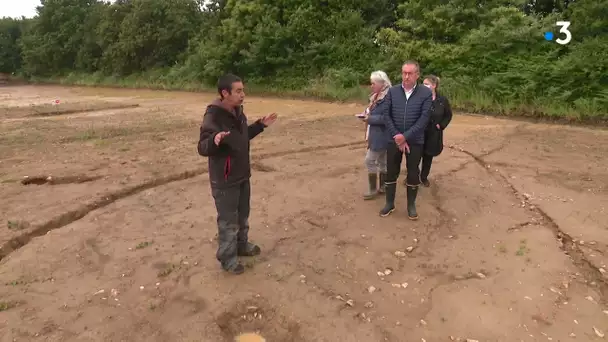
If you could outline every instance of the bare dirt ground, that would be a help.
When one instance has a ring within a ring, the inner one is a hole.
[[[7,86],[0,88],[0,257],[0,341],[232,341],[238,333],[259,331],[269,342],[288,341],[600,341],[608,331],[608,131],[458,115],[446,131],[446,148],[432,167],[432,187],[421,190],[418,202],[420,221],[407,220],[404,186],[398,187],[398,210],[387,219],[377,216],[384,200],[362,201],[365,184],[363,128],[353,116],[362,106],[249,97],[245,109],[251,120],[276,110],[280,120],[253,142],[251,239],[262,247],[262,255],[246,262],[249,269],[240,277],[223,273],[215,259],[215,211],[206,174],[207,161],[196,153],[199,123],[212,94],[41,86]]]

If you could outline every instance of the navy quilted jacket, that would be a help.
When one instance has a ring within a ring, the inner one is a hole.
[[[425,129],[429,120],[429,112],[432,102],[432,94],[431,90],[421,84],[417,84],[412,94],[408,100],[401,83],[390,88],[384,100],[384,119],[387,130],[391,138],[400,133],[404,135],[408,144],[416,144],[423,145]]]

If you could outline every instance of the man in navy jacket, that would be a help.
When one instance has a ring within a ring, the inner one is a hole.
[[[426,87],[416,84],[420,74],[419,64],[414,61],[406,61],[402,67],[402,84],[391,87],[385,98],[383,118],[388,132],[394,141],[389,144],[387,151],[387,174],[385,186],[386,196],[386,205],[380,212],[380,216],[387,216],[394,211],[397,180],[400,172],[402,159],[404,152],[406,156],[407,177],[406,181],[407,191],[407,205],[408,217],[413,220],[418,218],[415,203],[420,182],[419,175],[420,171],[419,167],[422,156],[425,129],[429,120],[429,112],[432,101],[432,91]]]

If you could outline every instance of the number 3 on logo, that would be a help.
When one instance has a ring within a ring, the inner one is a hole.
[[[559,38],[554,41],[559,44],[564,45],[568,44],[571,40],[572,39],[572,35],[568,28],[570,26],[570,22],[568,21],[560,21],[556,22],[556,25],[561,27],[559,31],[559,32],[564,34],[566,35],[565,39],[563,39]]]

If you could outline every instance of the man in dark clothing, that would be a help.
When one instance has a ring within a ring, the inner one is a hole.
[[[429,120],[429,111],[432,101],[432,92],[426,87],[417,85],[417,81],[420,75],[419,64],[414,61],[406,61],[402,67],[402,84],[391,87],[385,98],[384,115],[385,125],[394,142],[389,145],[387,151],[387,174],[385,186],[386,196],[386,205],[380,212],[380,216],[387,216],[394,211],[397,179],[400,171],[403,154],[406,153],[407,183],[407,207],[408,217],[413,220],[418,218],[415,203],[420,182],[419,167],[423,152],[424,132]]]
[[[261,253],[261,249],[248,241],[250,205],[250,140],[262,132],[265,128],[274,123],[277,117],[274,113],[259,119],[249,126],[242,106],[245,95],[243,82],[237,76],[229,74],[220,78],[218,82],[218,92],[221,98],[208,105],[200,130],[200,138],[198,144],[198,154],[208,157],[210,186],[218,214],[217,218],[218,230],[218,248],[216,257],[225,270],[235,274],[244,273],[244,266],[238,262],[238,256],[254,256]]]

